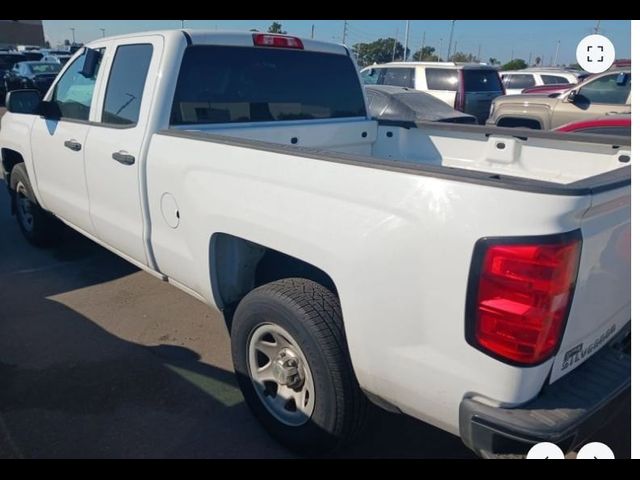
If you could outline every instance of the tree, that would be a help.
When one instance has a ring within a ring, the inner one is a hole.
[[[461,52],[455,52],[451,57],[450,61],[453,62],[466,63],[470,63],[477,62],[477,59],[471,53],[467,54],[465,54]]]
[[[500,61],[493,57],[492,56],[489,60],[490,65],[500,65],[501,62]]]
[[[254,28],[255,29],[250,29],[250,32],[259,32],[259,30]]]
[[[536,66],[540,65],[541,61],[542,61],[541,57],[537,56],[535,59],[535,64]]]
[[[50,43],[49,41],[45,41],[45,48],[50,49],[51,47]]]
[[[288,33],[282,29],[282,24],[275,21],[274,21],[268,29],[267,31],[270,33],[284,34]]]
[[[503,71],[512,70],[519,70],[524,69],[528,66],[524,60],[522,59],[517,58],[517,59],[512,60],[503,65],[502,69]]]
[[[64,42],[64,46],[70,46],[71,44],[71,42],[67,39],[65,39]]]
[[[440,61],[439,57],[435,53],[435,48],[430,46],[426,46],[414,53],[413,58],[414,61]]]
[[[571,69],[582,70],[582,67],[577,63],[572,63],[567,67]]]
[[[377,63],[384,63],[392,61],[397,58],[403,58],[404,48],[400,42],[396,42],[394,38],[389,38],[384,39],[382,38],[370,43],[356,43],[352,48],[358,59],[359,64],[365,66]],[[395,42],[395,52],[392,50]],[[407,49],[407,57],[409,54],[409,49]]]

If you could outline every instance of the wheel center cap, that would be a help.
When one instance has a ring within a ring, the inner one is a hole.
[[[278,353],[278,358],[274,361],[272,369],[274,377],[279,384],[291,387],[301,382],[302,378],[301,372],[299,368],[299,361],[295,354],[287,349],[284,349]]]

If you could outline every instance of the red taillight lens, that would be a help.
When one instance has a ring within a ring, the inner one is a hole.
[[[472,274],[469,293],[476,296],[468,304],[467,340],[477,347],[499,358],[516,364],[531,365],[541,363],[553,355],[559,345],[569,311],[576,280],[582,241],[579,232],[552,237],[538,237],[534,240],[512,240],[502,243],[500,239],[481,240],[476,247],[473,265],[480,271]]]
[[[254,45],[257,46],[283,48],[304,49],[302,42],[299,38],[289,36],[265,34],[253,34]]]

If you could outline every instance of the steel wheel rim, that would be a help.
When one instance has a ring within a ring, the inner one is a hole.
[[[265,407],[279,421],[290,426],[300,426],[306,423],[312,415],[315,403],[315,392],[314,383],[310,368],[305,356],[298,344],[286,330],[279,326],[271,323],[263,323],[254,329],[249,338],[248,347],[249,370],[252,382],[258,396]]]
[[[17,193],[16,206],[19,220],[22,226],[27,232],[33,232],[34,219],[32,211],[32,202],[26,195],[26,190],[23,184],[19,183],[16,189]]]

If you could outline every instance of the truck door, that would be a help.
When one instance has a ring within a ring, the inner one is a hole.
[[[555,128],[570,122],[587,120],[613,114],[624,113],[630,113],[631,109],[630,103],[631,79],[631,73],[612,72],[611,74],[600,76],[590,81],[586,81],[583,85],[574,89],[576,93],[574,98],[570,101],[568,95],[558,102],[553,112],[551,128]]]
[[[52,111],[57,110],[58,115],[48,113],[47,117],[37,116],[32,129],[31,146],[38,187],[43,206],[84,231],[93,234],[93,229],[89,214],[89,204],[85,174],[86,137],[90,127],[90,113],[95,99],[94,92],[97,79],[103,67],[99,64],[93,76],[88,78],[82,74],[86,55],[86,51],[71,63],[56,83],[49,97],[44,99],[51,101]]]
[[[152,99],[158,75],[148,73],[158,71],[162,47],[162,38],[158,36],[149,36],[114,42],[108,46],[105,61],[105,78],[98,95],[98,114],[89,131],[86,142],[87,182],[89,194],[91,218],[95,227],[95,236],[127,256],[143,264],[148,265],[145,250],[144,231],[143,199],[146,194],[141,182],[144,172],[143,159]]]

